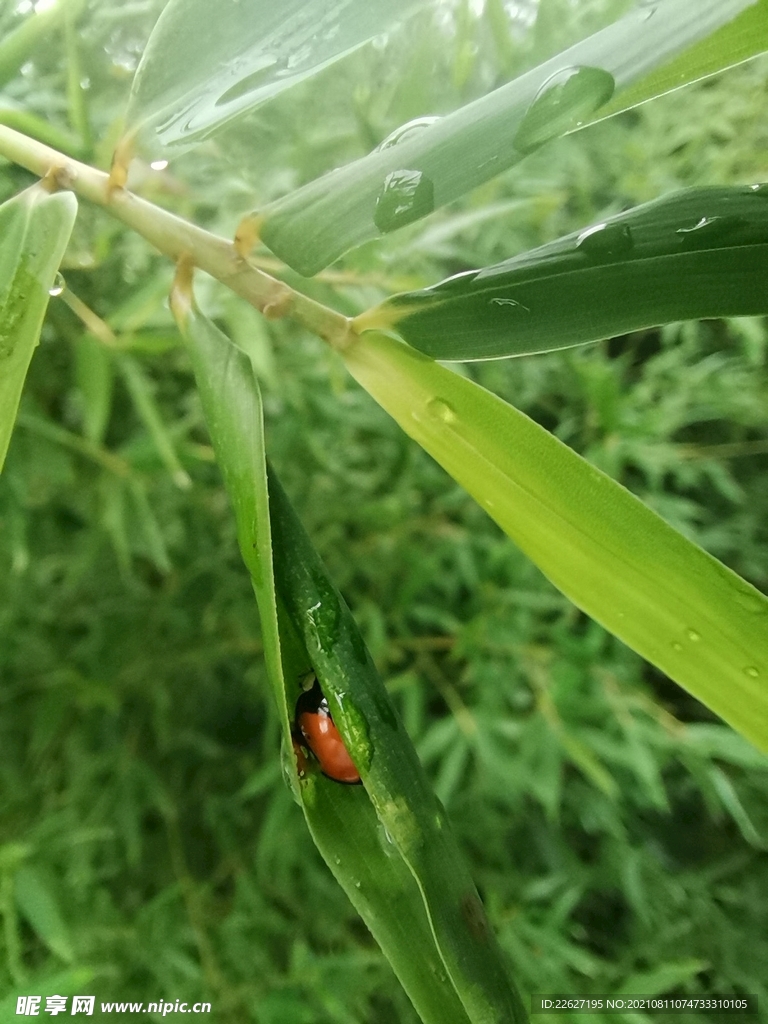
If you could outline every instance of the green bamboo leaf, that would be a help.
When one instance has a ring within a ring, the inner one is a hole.
[[[191,356],[212,439],[236,515],[241,552],[251,575],[258,600],[267,667],[283,724],[285,772],[322,855],[387,956],[423,1020],[429,1024],[523,1021],[526,1017],[502,969],[479,902],[449,834],[447,820],[427,784],[412,747],[399,723],[350,615],[327,576],[272,472],[267,483],[260,393],[249,359],[195,309],[183,280],[174,290],[172,304]],[[291,711],[301,691],[300,680],[313,667],[333,708],[336,721],[365,781],[365,787],[342,786],[311,770],[300,781],[291,743]],[[413,803],[428,810],[428,823],[414,816]],[[454,978],[456,956],[469,956],[468,964],[459,964],[459,981]],[[436,849],[419,851],[420,842],[435,840]],[[424,862],[433,868],[431,878],[423,878]],[[278,600],[274,576],[281,582]],[[402,853],[405,847],[416,866]]]
[[[409,344],[435,358],[445,360],[485,359],[566,348],[673,321],[768,313],[768,185],[696,188],[674,193],[490,267],[457,275],[423,290],[396,295],[356,319],[358,330],[394,328]]]
[[[66,962],[70,962],[75,958],[69,931],[63,919],[55,894],[42,876],[35,868],[23,866],[16,872],[14,880],[15,897],[17,906],[34,931],[50,950]]]
[[[73,227],[77,206],[75,198],[71,193],[50,194],[40,185],[36,185],[0,206],[0,471],[3,465],[14,423],[27,370],[39,338],[43,319],[56,274]]]
[[[85,436],[90,440],[98,444],[102,442],[111,415],[114,377],[114,365],[112,355],[103,344],[99,342],[91,335],[86,333],[77,340],[75,348],[75,374],[77,385],[83,399],[83,424]]]
[[[765,51],[768,46],[768,0],[757,0],[730,22],[689,48],[674,60],[647,75],[634,85],[626,89],[601,111],[598,120],[635,106],[688,84],[716,74],[725,69],[747,61]],[[653,5],[648,4],[649,13]]]
[[[347,605],[328,577],[327,573],[274,474],[270,471],[269,484],[275,575],[278,592],[330,705],[333,717],[365,785],[364,794],[374,812],[369,821],[377,821],[379,856],[399,856],[416,880],[442,965],[437,976],[444,986],[451,982],[470,1021],[523,1021],[527,1017],[506,969],[475,888],[458,849],[446,815],[429,784],[415,750],[393,706]],[[337,785],[313,773],[301,784],[304,807],[316,800],[315,792]]]
[[[660,0],[652,6],[641,4],[620,20],[504,86],[445,117],[399,129],[374,152],[307,185],[252,215],[262,240],[285,262],[305,276],[313,275],[354,246],[419,219],[500,173],[551,139],[580,128],[597,119],[612,98],[736,18],[756,0]],[[759,52],[768,47],[767,31],[755,39]],[[720,53],[722,69],[732,60],[726,50]]]
[[[280,4],[263,0],[169,0],[149,40],[136,73],[126,115],[126,139],[139,135],[144,149],[155,150],[160,146],[188,145],[203,138],[234,117],[254,107],[355,50],[375,36],[385,32],[428,0],[390,0],[385,4],[372,4],[364,0],[281,0]]]
[[[708,706],[764,751],[768,748],[768,598],[666,524],[631,493],[592,466],[519,411],[488,392],[405,345],[371,332],[346,349],[345,360],[352,375],[479,503],[557,587],[579,607]]]
[[[174,444],[153,394],[150,384],[139,362],[131,356],[119,355],[117,361],[137,413],[144,424],[150,436],[161,461],[178,487],[185,489],[191,485],[191,480],[179,460]]]

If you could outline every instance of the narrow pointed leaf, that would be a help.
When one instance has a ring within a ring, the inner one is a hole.
[[[277,590],[331,706],[333,716],[364,782],[366,796],[378,820],[379,850],[402,859],[415,878],[439,956],[436,983],[453,986],[470,1022],[523,1022],[527,1017],[506,968],[473,883],[456,844],[446,815],[428,782],[414,748],[392,704],[347,605],[332,583],[273,473],[269,478]],[[339,785],[312,774],[303,784],[305,806],[315,799],[314,793]]]
[[[504,86],[449,115],[416,130],[399,133],[399,140],[319,179],[266,207],[258,214],[261,238],[282,259],[306,277],[316,273],[354,246],[423,217],[493,177],[551,139],[582,127],[599,117],[608,102],[628,88],[752,7],[756,0],[659,0],[658,4],[638,6],[620,20]],[[725,50],[720,55],[722,69],[733,61]],[[758,53],[768,46],[767,38],[759,41]],[[685,84],[677,75],[675,86]]]
[[[697,188],[675,193],[483,270],[461,274],[423,290],[397,295],[358,318],[358,329],[394,328],[410,345],[442,361],[484,359],[566,348],[673,321],[768,313],[768,185],[727,188]]]
[[[344,357],[352,375],[479,503],[558,588],[578,606],[717,713],[762,750],[768,750],[768,598],[672,528],[623,487],[593,467],[533,421],[482,388],[399,342],[370,332],[349,348]]]
[[[345,605],[329,580],[272,472],[267,483],[260,394],[248,357],[198,312],[183,288],[175,288],[172,304],[191,356],[211,436],[236,515],[241,552],[251,574],[259,606],[267,667],[283,721],[285,771],[320,852],[384,951],[425,1024],[516,1024],[526,1019],[502,965],[479,902],[439,806]],[[292,753],[290,713],[301,690],[299,680],[311,666],[316,672],[333,707],[335,719],[365,781],[365,787],[344,787],[311,770],[300,781]],[[435,849],[420,852],[419,843],[435,841]],[[426,863],[432,877],[422,875]]]
[[[198,142],[227,121],[313,74],[387,30],[428,0],[390,0],[385,4],[373,4],[363,0],[213,0],[170,0],[157,22],[136,73],[126,117],[126,137],[141,131],[144,147],[149,150]]]
[[[75,197],[70,193],[49,194],[40,185],[36,185],[0,206],[0,471],[3,465],[14,423],[26,374],[39,337],[52,286],[72,230],[77,208]]]

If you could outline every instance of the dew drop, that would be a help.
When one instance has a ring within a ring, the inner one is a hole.
[[[577,249],[591,259],[596,261],[625,256],[632,250],[634,243],[630,227],[625,223],[601,223],[585,230],[577,238],[576,245]]]
[[[561,69],[550,77],[540,88],[519,126],[514,139],[514,145],[521,153],[529,153],[551,139],[578,127],[610,99],[615,89],[615,81],[610,73],[602,69],[585,66],[572,66]]]
[[[424,129],[429,127],[441,119],[437,116],[424,116],[412,120],[400,126],[391,132],[376,148],[376,152],[382,151],[393,147],[414,136]]]
[[[162,159],[151,162],[150,166],[152,170],[159,171],[165,170],[168,166],[169,161],[167,160]]]
[[[702,216],[695,224],[677,229],[677,234],[681,240],[684,249],[716,248],[729,240],[737,229],[743,226],[745,222],[743,218],[736,216]]]
[[[434,208],[434,188],[432,180],[418,170],[401,169],[392,172],[387,175],[377,198],[374,214],[374,223],[381,232],[385,233],[395,230],[413,222],[431,213]]]
[[[510,310],[515,309],[521,311],[530,312],[530,308],[517,300],[507,297],[494,297],[489,300],[489,305],[499,307],[505,307]]]
[[[672,649],[677,653],[682,652],[683,648],[682,644],[676,641],[671,644]]]
[[[63,275],[59,272],[57,272],[53,285],[49,290],[49,295],[52,297],[58,297],[63,293],[66,287],[66,283]]]
[[[701,634],[696,630],[691,628],[687,630],[687,636],[690,641],[695,643],[701,640]]]
[[[744,669],[744,674],[750,678],[755,679],[759,678],[760,674],[759,670],[754,666],[749,666]]]
[[[429,401],[427,405],[427,412],[433,419],[437,419],[445,423],[450,424],[455,422],[457,418],[455,410],[449,403],[442,399],[438,398],[434,398]]]

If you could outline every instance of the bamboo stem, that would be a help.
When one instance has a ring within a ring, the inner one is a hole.
[[[347,348],[356,337],[349,318],[306,296],[258,269],[237,253],[232,242],[211,233],[124,189],[111,187],[108,174],[71,158],[46,145],[6,126],[0,124],[0,155],[41,177],[49,188],[68,189],[96,204],[140,234],[160,252],[176,262],[183,257],[221,282],[261,311],[268,318],[287,316],[306,327],[337,349]]]

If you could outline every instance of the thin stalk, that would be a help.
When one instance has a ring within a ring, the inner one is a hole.
[[[44,179],[54,188],[68,189],[96,204],[140,234],[159,251],[176,262],[183,258],[211,275],[250,303],[270,319],[288,316],[339,349],[345,349],[356,337],[349,318],[296,291],[286,284],[259,270],[238,254],[232,242],[211,233],[121,188],[112,188],[107,174],[71,158],[6,126],[0,125],[0,154]]]

